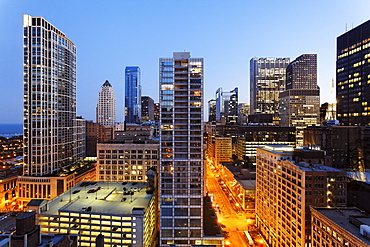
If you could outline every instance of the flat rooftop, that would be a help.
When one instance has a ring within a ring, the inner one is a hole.
[[[355,216],[357,220],[361,221],[365,224],[370,225],[370,220],[369,215],[366,214],[355,208],[332,209],[326,208],[313,208],[317,211],[350,233],[369,245],[370,245],[370,240],[369,240],[360,234],[360,229],[351,223],[350,224],[349,217],[351,216]]]
[[[304,162],[294,162],[294,163],[300,170],[305,171],[320,171],[339,172],[343,172],[343,170],[338,169],[331,167],[323,165],[315,164],[311,164]]]
[[[139,182],[128,182],[123,185],[122,182],[111,182],[95,181],[86,186],[82,186],[78,185],[49,201],[49,209],[40,214],[58,215],[58,211],[67,212],[77,212],[106,214],[123,215],[132,215],[132,208],[148,208],[149,202],[153,195],[146,193],[147,183]],[[123,195],[129,191],[133,191],[134,195]],[[91,211],[86,211],[82,209],[85,207],[91,207]],[[92,190],[97,190],[96,192],[90,193],[88,192]]]
[[[243,188],[247,190],[250,189],[256,189],[256,180],[237,180],[242,186]]]

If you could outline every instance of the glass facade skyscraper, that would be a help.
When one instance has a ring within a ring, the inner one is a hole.
[[[303,145],[303,129],[310,126],[319,124],[320,114],[320,97],[319,95],[320,91],[317,82],[317,54],[303,54],[290,63],[287,68],[286,91],[280,93],[279,96],[280,100],[279,109],[281,120],[280,124],[283,126],[295,126],[297,131],[296,135],[297,145]]]
[[[140,72],[140,68],[137,66],[127,66],[125,70],[125,123],[141,123],[141,89]]]
[[[76,48],[72,41],[67,38],[65,34],[41,17],[33,17],[29,15],[23,15],[23,35],[24,41],[23,46],[24,58],[23,62],[24,102],[24,123],[24,175],[36,176],[40,176],[52,173],[63,167],[67,166],[75,162],[78,155],[78,151],[76,115]]]
[[[238,115],[238,89],[237,87],[235,88],[229,92],[224,92],[221,87],[216,92],[216,122],[222,122],[222,119],[225,119],[225,123],[228,124],[235,124],[237,123]]]
[[[286,69],[290,62],[290,58],[252,58],[250,61],[250,110],[251,114],[278,114],[279,97],[279,93],[285,90]]]
[[[337,103],[337,118],[341,125],[370,125],[370,19],[368,21],[360,25],[345,33],[337,38],[337,75],[336,79]]]
[[[202,243],[203,227],[204,168],[203,159],[203,58],[191,58],[189,52],[174,52],[172,58],[161,58],[159,62],[160,76],[160,194],[160,246],[190,246]]]

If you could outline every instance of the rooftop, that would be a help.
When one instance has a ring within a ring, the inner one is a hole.
[[[147,208],[152,195],[146,193],[147,183],[139,182],[140,183],[131,182],[124,185],[120,182],[106,182],[100,181],[98,182],[82,182],[89,185],[87,186],[82,186],[78,185],[49,201],[49,206],[48,210],[42,212],[42,214],[53,215],[58,215],[58,211],[79,212],[84,211],[87,213],[113,214],[120,215],[131,215],[133,208]],[[125,192],[128,193],[128,191],[133,191],[133,195],[124,195]],[[85,209],[91,206],[91,212]]]
[[[305,171],[317,171],[338,172],[342,172],[342,170],[327,166],[318,164],[310,164],[306,162],[296,162],[294,163],[300,170]]]
[[[256,189],[256,180],[238,180],[239,184],[241,184],[244,189]]]
[[[261,147],[256,147],[258,148],[266,150],[276,154],[287,154],[287,153],[292,155],[294,150],[294,147],[282,144],[275,144],[273,145],[265,145]]]
[[[366,225],[370,225],[370,216],[361,211],[356,208],[343,208],[339,209],[331,208],[314,208],[314,211],[315,210],[323,215],[329,219],[342,228],[349,232],[353,235],[360,239],[364,242],[370,245],[370,240],[366,238],[360,234],[360,229],[350,222],[350,217],[355,217],[357,220]]]

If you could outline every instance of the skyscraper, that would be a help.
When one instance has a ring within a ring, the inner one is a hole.
[[[160,193],[160,246],[167,246],[181,244],[181,246],[190,246],[200,242],[203,235],[203,200],[204,192],[203,139],[203,58],[191,58],[189,52],[173,52],[173,58],[163,58],[159,59],[160,79],[160,104],[161,108],[160,115]]]
[[[125,123],[141,123],[141,89],[140,72],[140,68],[137,66],[127,66],[125,70]]]
[[[24,41],[23,46],[24,60],[23,59],[24,90],[24,175],[39,176],[49,174],[76,161],[77,157],[77,148],[76,101],[76,48],[72,41],[67,38],[66,35],[42,17],[33,17],[29,15],[23,15],[23,31]]]
[[[286,69],[290,62],[290,58],[252,58],[250,61],[250,110],[251,114],[278,114],[279,97],[279,93],[285,90]]]
[[[286,91],[279,93],[280,103],[279,109],[281,120],[281,126],[295,126],[297,131],[296,137],[298,146],[303,144],[303,129],[310,126],[319,124],[320,112],[320,107],[319,88],[317,85],[317,54],[303,54],[290,63],[287,68],[286,83]]]
[[[208,122],[214,122],[215,124],[216,120],[216,100],[214,99],[210,99],[208,102],[208,112],[209,116],[208,118]]]
[[[345,33],[337,38],[337,75],[336,79],[337,97],[337,118],[341,125],[370,125],[370,19],[368,21],[360,25]]]
[[[142,96],[141,99],[141,117],[143,122],[146,121],[150,120],[154,120],[154,100],[149,96]]]
[[[229,92],[224,92],[220,87],[216,92],[216,121],[221,123],[224,118],[224,120],[226,124],[235,124],[237,123],[238,115],[238,89],[237,87],[235,88]]]
[[[100,124],[105,126],[109,126],[113,125],[116,121],[116,102],[114,90],[112,86],[107,79],[104,84],[101,86],[101,90],[98,95],[98,102],[96,112],[96,122]]]

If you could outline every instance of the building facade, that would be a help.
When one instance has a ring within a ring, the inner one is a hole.
[[[159,143],[152,141],[141,141],[137,142],[133,141],[122,141],[118,142],[112,141],[111,142],[97,143],[98,160],[97,158],[98,165],[97,169],[99,181],[126,181],[141,182],[146,181],[146,174],[149,169],[153,169],[157,172],[158,164],[158,155]]]
[[[344,169],[351,169],[358,172],[363,172],[370,168],[370,144],[368,140],[370,139],[370,128],[365,126],[312,126],[304,129],[304,146],[310,146],[317,147],[323,150],[325,150],[327,155],[330,156],[331,162],[333,167]]]
[[[292,126],[296,127],[297,132],[296,136],[297,140],[297,145],[303,145],[303,129],[309,126],[315,125],[319,125],[320,117],[320,103],[319,88],[317,85],[317,54],[303,54],[290,63],[287,68],[286,83],[286,91],[284,91],[279,94],[280,100],[280,105],[279,109],[281,121],[279,125],[286,126]]]
[[[216,100],[214,99],[210,99],[208,102],[208,112],[209,116],[208,118],[208,122],[215,123],[216,121]]]
[[[114,139],[114,127],[112,126],[104,126],[98,123],[94,123],[93,121],[87,121],[86,124],[86,156],[89,157],[97,157],[97,143],[101,142],[105,142]]]
[[[230,137],[213,136],[209,136],[207,139],[207,157],[212,159],[213,162],[218,163],[227,162],[231,162],[232,160],[233,149],[232,146],[232,138]]]
[[[290,58],[252,58],[250,61],[250,110],[251,114],[279,114],[278,106],[279,104],[279,93],[285,90],[286,73],[286,69],[290,62]]]
[[[203,161],[203,58],[191,58],[189,52],[174,52],[172,58],[160,58],[159,62],[160,76],[160,104],[161,108],[160,127],[160,190],[159,194],[160,202],[160,246],[170,246],[174,245],[189,246],[202,243],[203,227],[204,166]]]
[[[337,71],[336,81],[337,97],[337,116],[341,125],[370,125],[370,20],[362,24],[343,34],[337,38],[337,61],[336,65]]]
[[[219,122],[223,122],[223,121],[227,124],[237,124],[238,118],[238,89],[237,87],[235,88],[229,92],[224,92],[222,88],[219,88],[216,92],[216,121]]]
[[[125,70],[125,123],[141,123],[141,91],[140,68],[137,66],[127,66]]]
[[[51,173],[63,167],[69,166],[79,159],[76,151],[76,48],[72,41],[67,38],[65,34],[43,18],[41,17],[33,17],[29,15],[23,15],[23,33],[24,41],[23,45],[24,55],[23,65],[24,97],[24,103],[23,108],[24,116],[23,120],[24,130],[24,175],[31,176],[40,176]]]
[[[149,96],[141,96],[141,116],[142,122],[152,120],[154,120],[154,100]]]
[[[257,148],[256,205],[256,223],[269,246],[273,247],[284,246],[298,247],[301,246],[310,246],[311,240],[311,216],[309,206],[328,207],[341,207],[346,206],[346,172],[330,167],[324,165],[325,162],[323,152],[312,150],[295,150],[291,147],[282,145],[267,145],[263,148]]]
[[[89,246],[93,247],[97,246],[95,241],[99,234],[104,235],[104,246],[112,246],[155,247],[157,239],[157,210],[156,197],[146,193],[146,183],[140,183],[135,184],[130,183],[125,185],[126,190],[123,190],[121,183],[98,182],[96,185],[89,185],[85,188],[79,186],[72,189],[52,200],[45,203],[40,203],[40,206],[27,207],[28,210],[36,211],[42,234],[78,234],[78,246]],[[132,191],[132,195],[125,196],[126,191]],[[91,193],[92,189],[97,191]]]
[[[295,147],[296,140],[295,135],[296,130],[295,127],[260,125],[249,125],[247,126],[240,127],[239,132],[237,139],[236,145],[235,152],[238,158],[244,162],[248,167],[252,167],[256,165],[256,156],[257,148],[267,145],[275,144],[286,145],[290,146]]]
[[[238,106],[238,124],[240,125],[242,125],[246,124],[248,120],[248,116],[250,115],[250,105],[246,103],[239,103]]]
[[[351,247],[365,247],[370,246],[370,230],[369,228],[370,216],[364,212],[359,210],[356,208],[311,208],[312,216],[312,247],[319,247],[323,246],[332,247],[336,246]]]
[[[96,110],[96,122],[100,124],[105,126],[109,126],[113,125],[116,121],[116,100],[114,90],[112,86],[107,79],[104,84],[101,87],[101,89],[98,95],[98,102]]]

